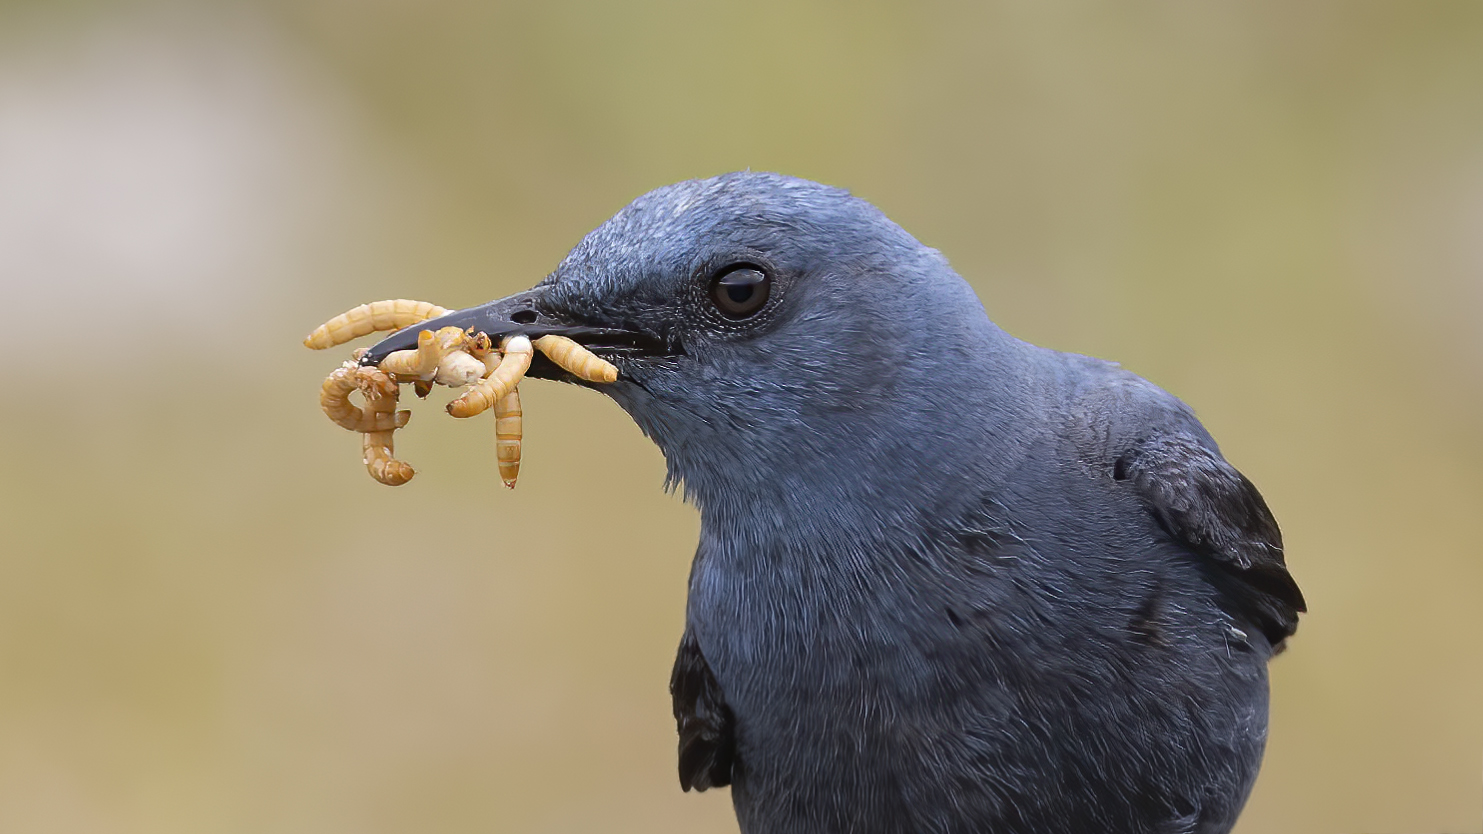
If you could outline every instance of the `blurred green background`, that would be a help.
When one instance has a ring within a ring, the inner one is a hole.
[[[663,460],[616,407],[595,393],[545,383],[525,386],[526,464],[518,491],[497,486],[490,424],[453,422],[424,404],[397,447],[421,474],[395,491],[365,476],[356,438],[328,424],[314,404],[319,381],[339,359],[298,344],[318,321],[362,301],[403,295],[461,307],[528,287],[584,234],[642,191],[747,166],[848,186],[951,259],[1005,329],[1039,344],[1116,359],[1188,400],[1275,508],[1312,613],[1273,670],[1273,721],[1266,765],[1239,832],[1478,832],[1483,751],[1483,3],[504,3],[317,0],[0,3],[0,347],[7,356],[0,446],[0,832],[734,832],[727,794],[679,792],[667,688],[697,524],[693,511],[661,491]]]

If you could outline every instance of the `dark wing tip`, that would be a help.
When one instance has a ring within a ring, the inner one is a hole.
[[[1280,528],[1256,487],[1217,453],[1193,436],[1178,433],[1156,435],[1117,460],[1114,470],[1133,482],[1160,525],[1171,535],[1218,566],[1223,573],[1239,581],[1233,586],[1236,596],[1275,647],[1297,630],[1298,614],[1307,611],[1304,596],[1286,566]]]
[[[719,686],[703,656],[693,633],[687,630],[678,651],[671,682],[671,691],[679,739],[679,777],[682,789],[702,791],[712,787],[722,787],[730,784],[735,752],[734,719],[722,696]]]

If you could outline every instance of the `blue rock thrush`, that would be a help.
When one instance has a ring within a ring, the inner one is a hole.
[[[869,204],[835,188],[772,174],[738,173],[672,185],[642,196],[586,237],[551,275],[531,290],[418,326],[470,325],[490,333],[565,333],[617,364],[620,381],[594,387],[615,399],[665,454],[670,479],[698,509],[703,524],[690,578],[687,619],[671,683],[679,736],[679,778],[686,791],[728,785],[745,834],[888,834],[945,833],[1213,834],[1231,829],[1257,775],[1267,733],[1267,662],[1294,630],[1304,598],[1286,569],[1278,526],[1255,487],[1223,458],[1213,440],[1182,401],[1112,363],[1028,345],[994,326],[974,293],[938,252],[924,246]],[[409,344],[405,331],[376,346],[365,362]],[[539,356],[531,375],[576,381]]]

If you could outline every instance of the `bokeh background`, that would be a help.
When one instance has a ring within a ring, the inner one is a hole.
[[[692,510],[661,491],[663,460],[616,407],[595,393],[547,383],[526,385],[527,461],[518,491],[496,485],[490,425],[453,422],[425,404],[397,446],[421,474],[395,491],[365,477],[356,438],[329,425],[314,403],[320,378],[339,360],[298,343],[318,321],[362,301],[403,295],[461,307],[524,288],[542,277],[582,235],[636,195],[669,182],[743,168],[779,170],[851,188],[948,256],[1005,328],[1036,343],[1116,359],[1188,400],[1276,509],[1313,612],[1273,671],[1273,721],[1266,765],[1239,832],[1479,832],[1483,788],[1483,3],[1323,2],[1166,3],[786,2],[491,3],[310,0],[106,3],[0,2],[0,450],[0,832],[734,832],[727,793],[681,794],[666,689],[697,525]]]

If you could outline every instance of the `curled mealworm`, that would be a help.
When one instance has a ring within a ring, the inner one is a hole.
[[[488,372],[483,362],[466,352],[459,350],[451,352],[440,361],[434,379],[437,384],[455,388],[476,383]]]
[[[415,473],[413,467],[394,458],[393,436],[394,430],[379,430],[365,433],[363,439],[364,462],[369,472],[377,481],[390,486],[402,485],[409,481]],[[366,399],[368,409],[374,414],[388,414],[394,410],[397,402],[397,385],[378,369],[363,368],[358,376],[361,390]]]
[[[501,348],[502,355],[496,364],[492,355],[485,359],[486,365],[493,364],[488,376],[476,384],[461,396],[448,404],[447,409],[452,416],[459,418],[472,417],[490,408],[516,386],[529,368],[533,353],[533,348],[528,336],[519,335],[506,338]]]
[[[441,356],[438,350],[438,338],[433,331],[423,330],[418,333],[416,348],[396,351],[389,354],[378,364],[378,368],[401,379],[410,380],[432,375]],[[422,370],[427,364],[427,371]]]
[[[416,323],[447,314],[447,309],[429,303],[404,299],[391,299],[363,304],[332,318],[314,330],[304,341],[305,346],[314,349],[326,349],[378,331],[398,330]]]
[[[462,329],[455,327],[446,327],[435,331],[423,330],[418,335],[417,348],[392,352],[377,365],[382,371],[393,374],[401,381],[416,379],[429,379],[434,377],[445,357],[455,352],[460,352],[467,336]]]
[[[329,418],[338,425],[349,430],[358,432],[387,431],[405,426],[411,417],[409,410],[392,413],[378,412],[366,407],[358,406],[349,401],[349,394],[359,387],[360,369],[352,362],[342,366],[328,376],[322,384],[320,400],[321,407]]]
[[[523,416],[517,387],[511,389],[506,395],[496,402],[493,409],[496,420],[496,445],[497,467],[502,480],[506,487],[513,489],[518,478],[521,458],[521,448],[523,432]]]
[[[559,366],[581,379],[591,382],[610,383],[617,380],[618,371],[615,366],[593,353],[583,346],[569,338],[557,335],[547,335],[534,340],[534,347],[538,349]]]

